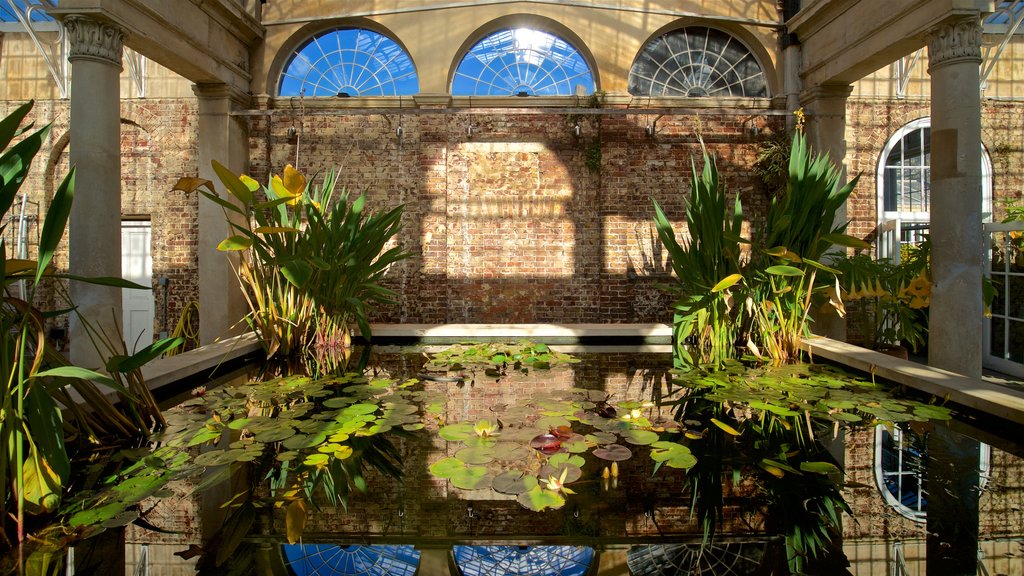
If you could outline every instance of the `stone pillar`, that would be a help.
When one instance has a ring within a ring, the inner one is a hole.
[[[68,36],[72,80],[70,107],[70,164],[76,169],[75,196],[69,220],[69,269],[71,274],[98,277],[121,277],[120,222],[121,218],[120,159],[120,82],[122,51],[125,32],[116,25],[72,14],[62,20]],[[114,340],[121,332],[122,305],[120,289],[72,281],[70,295],[79,312],[92,327]],[[72,313],[70,320],[70,357],[75,364],[90,368],[102,367],[101,356],[92,343],[84,324]]]
[[[229,255],[217,250],[217,245],[230,234],[223,209],[207,199],[199,197],[199,298],[201,314],[200,325],[200,340],[203,345],[243,332],[245,327],[241,321],[248,310],[234,270],[237,260],[229,260]],[[198,100],[198,176],[213,181],[223,197],[228,197],[210,164],[214,159],[237,174],[245,173],[249,168],[247,128],[244,120],[230,115],[232,108],[248,106],[248,96],[223,84],[195,85],[194,90]]]
[[[928,33],[929,73],[931,77],[931,270],[933,284],[930,311],[929,341],[929,365],[954,371],[972,377],[981,377],[983,337],[982,275],[983,271],[980,74],[982,33],[978,15],[948,20]]]
[[[847,84],[822,84],[804,91],[801,95],[801,102],[808,120],[805,128],[810,145],[814,153],[827,154],[840,171],[840,185],[845,184],[847,180],[846,159],[847,151],[845,135],[846,104],[853,87]],[[816,334],[843,341],[847,339],[847,327],[845,319],[830,311],[825,314],[815,310],[813,330]],[[845,204],[837,212],[834,224],[841,225],[847,222],[847,208]]]
[[[442,576],[457,573],[451,569],[453,562],[451,555],[451,547],[440,548],[423,546],[416,546],[421,554],[418,574],[426,574]]]

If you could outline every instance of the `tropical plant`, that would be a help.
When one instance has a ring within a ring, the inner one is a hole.
[[[699,174],[692,164],[691,195],[685,211],[685,217],[689,239],[679,243],[672,225],[659,204],[654,199],[655,223],[660,238],[666,249],[677,283],[666,287],[679,298],[674,305],[673,339],[678,358],[684,365],[719,364],[733,355],[733,347],[739,336],[741,308],[736,306],[731,288],[741,281],[741,244],[748,242],[740,236],[743,214],[740,199],[736,198],[731,215],[715,161],[704,149],[703,169]]]
[[[743,214],[738,198],[730,216],[726,207],[726,195],[713,160],[704,149],[704,169],[699,176],[694,168],[690,199],[686,209],[686,223],[690,241],[679,244],[671,224],[655,200],[655,224],[668,253],[678,283],[668,288],[681,297],[675,305],[674,340],[676,355],[682,365],[721,365],[725,360],[739,355],[736,344],[744,344],[748,352],[778,365],[798,359],[800,340],[809,334],[809,313],[815,301],[826,301],[840,314],[844,313],[836,282],[820,282],[819,272],[832,277],[837,271],[818,262],[832,245],[864,247],[865,243],[844,233],[846,224],[834,225],[836,214],[854,188],[856,179],[841,187],[839,173],[826,157],[812,155],[801,130],[793,136],[786,192],[773,197],[765,226],[748,258],[741,258],[741,245],[751,243],[740,236]]]
[[[927,308],[930,303],[931,282],[929,278],[928,261],[929,244],[926,240],[922,245],[906,252],[898,264],[888,260],[875,259],[865,253],[838,259],[832,264],[841,271],[840,282],[845,302],[860,302],[859,313],[866,328],[866,346],[875,350],[887,346],[907,345],[915,352],[926,343],[928,325]]]
[[[121,340],[95,331],[85,322],[93,341],[108,359],[106,375],[70,365],[46,340],[44,321],[74,308],[67,300],[68,310],[45,313],[32,305],[42,281],[53,278],[125,288],[147,288],[116,278],[84,278],[55,272],[51,264],[66,227],[74,194],[74,167],[55,191],[41,230],[37,261],[7,258],[6,247],[0,239],[2,300],[0,304],[0,451],[0,478],[6,487],[0,505],[0,553],[26,542],[26,523],[31,516],[37,526],[53,516],[79,471],[69,455],[71,449],[84,455],[145,437],[153,428],[163,426],[163,419],[138,370],[144,363],[176,345],[179,341],[160,341],[129,357]],[[50,125],[30,133],[31,125],[20,127],[34,105],[28,101],[0,122],[0,214],[7,214],[26,179],[33,160],[49,133]],[[26,299],[15,298],[13,287],[18,282],[25,288]],[[97,385],[116,391],[118,398],[109,397]],[[68,298],[57,285],[58,297]]]
[[[350,322],[356,323],[365,337],[371,336],[367,315],[372,304],[391,303],[394,292],[380,285],[389,266],[409,255],[397,247],[387,248],[400,228],[402,207],[379,213],[365,214],[365,194],[351,200],[344,190],[335,198],[336,173],[330,170],[317,188],[289,164],[282,175],[273,175],[268,185],[262,187],[247,175],[236,175],[215,161],[212,166],[231,198],[220,197],[211,181],[197,178],[181,178],[175,188],[200,193],[223,208],[232,234],[218,245],[218,250],[239,253],[237,271],[250,311],[245,320],[261,339],[269,355],[308,352],[314,344],[348,346]]]

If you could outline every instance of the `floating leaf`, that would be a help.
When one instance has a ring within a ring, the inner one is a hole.
[[[525,492],[519,494],[517,501],[529,510],[538,511],[542,511],[546,509],[558,509],[564,506],[566,502],[563,496],[557,492],[546,490],[537,485]]]
[[[468,464],[476,465],[485,464],[494,460],[494,449],[477,447],[478,448],[465,448],[456,452],[454,456],[456,459]]]
[[[593,455],[604,460],[613,461],[621,461],[628,460],[633,455],[630,449],[624,446],[617,444],[609,444],[598,448],[593,451]]]
[[[697,463],[697,459],[686,446],[674,442],[666,441],[660,441],[652,444],[651,459],[660,464],[679,469],[688,469],[693,467]]]
[[[472,424],[466,423],[461,423],[457,424],[453,424],[442,427],[438,433],[443,439],[451,441],[464,441],[474,436],[475,436],[474,427]]]
[[[453,474],[459,470],[466,468],[466,464],[462,461],[453,457],[446,457],[430,465],[429,470],[432,475],[439,478],[450,478]]]
[[[492,478],[487,473],[487,468],[480,466],[469,466],[455,471],[449,479],[454,487],[465,490],[473,490],[486,488],[490,487]]]
[[[538,486],[538,481],[535,476],[529,475],[516,471],[507,471],[494,478],[492,482],[492,488],[499,493],[511,495],[518,495],[529,491]]]
[[[711,422],[724,431],[729,434],[735,436],[739,436],[741,433],[731,426],[715,418],[711,418]]]
[[[636,445],[649,445],[659,440],[659,434],[647,430],[633,429],[623,434],[623,437],[626,442]]]

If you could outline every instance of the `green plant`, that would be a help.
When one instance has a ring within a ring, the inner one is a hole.
[[[37,261],[8,258],[2,241],[0,277],[3,292],[0,310],[0,476],[5,488],[0,505],[0,553],[27,541],[26,525],[30,517],[37,528],[54,518],[60,505],[81,467],[68,456],[71,449],[87,458],[92,453],[145,437],[153,428],[164,425],[161,414],[138,372],[142,365],[180,342],[173,340],[158,342],[129,357],[122,341],[88,328],[93,342],[107,358],[107,375],[70,365],[45,339],[44,318],[60,315],[74,308],[67,300],[68,310],[44,313],[33,306],[37,290],[45,279],[55,278],[125,288],[146,288],[117,278],[87,278],[55,273],[51,264],[66,227],[74,195],[74,167],[55,191],[41,230]],[[49,125],[28,134],[32,126],[20,127],[34,105],[28,101],[0,122],[0,214],[7,215],[29,172],[33,160],[49,132]],[[22,283],[28,295],[24,300],[12,296],[14,283]],[[119,393],[120,407],[101,390],[99,384]],[[9,145],[16,137],[23,137],[15,145]],[[58,296],[67,297],[58,287]]]
[[[349,343],[349,324],[355,322],[367,338],[371,333],[367,318],[370,305],[392,302],[393,292],[380,284],[389,266],[409,255],[397,247],[387,248],[399,230],[402,207],[379,213],[364,214],[365,194],[351,200],[344,191],[335,199],[336,174],[330,170],[317,188],[289,164],[281,177],[275,174],[264,188],[249,176],[236,175],[215,161],[213,166],[219,180],[237,203],[220,197],[211,181],[189,177],[179,180],[176,189],[199,192],[223,208],[232,234],[218,245],[221,251],[239,253],[237,273],[250,309],[246,319],[251,329],[260,337],[270,357],[278,353],[285,356],[308,351],[314,343]]]
[[[673,340],[677,355],[684,365],[720,364],[733,355],[733,345],[739,337],[742,309],[735,305],[732,290],[742,279],[740,264],[741,244],[748,242],[740,236],[743,216],[741,202],[737,197],[730,215],[715,161],[705,150],[703,170],[698,174],[696,166],[692,165],[691,195],[686,207],[685,218],[689,239],[679,243],[671,223],[657,201],[653,201],[655,213],[655,225],[676,277],[676,283],[666,288],[679,297],[674,306]]]
[[[743,344],[750,353],[779,365],[798,359],[800,340],[809,333],[809,312],[814,302],[824,300],[843,313],[836,282],[820,283],[819,274],[832,275],[837,271],[818,262],[824,252],[833,245],[862,247],[866,244],[845,234],[845,225],[833,225],[837,211],[852,191],[857,179],[840,187],[839,173],[825,156],[813,156],[801,131],[793,136],[787,190],[772,200],[765,228],[758,239],[759,247],[741,261],[741,244],[751,244],[741,236],[743,213],[738,197],[730,216],[715,163],[704,149],[704,169],[699,175],[694,168],[690,199],[685,214],[690,241],[680,244],[668,219],[655,201],[655,223],[670,260],[678,282],[668,288],[682,298],[675,304],[674,341],[677,355],[683,365],[720,364],[738,355],[737,344]]]

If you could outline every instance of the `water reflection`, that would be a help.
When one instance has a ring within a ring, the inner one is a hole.
[[[892,543],[902,541],[907,573],[947,573],[929,565],[940,557],[945,565],[970,557],[976,571],[978,544],[988,547],[988,573],[1022,573],[1021,550],[988,546],[992,539],[1021,539],[1024,466],[1019,458],[993,448],[991,480],[983,493],[978,478],[979,450],[956,441],[936,448],[935,437],[950,434],[942,421],[925,423],[942,409],[894,397],[869,383],[856,390],[830,369],[775,374],[739,371],[720,376],[671,374],[668,356],[614,354],[583,356],[582,362],[521,371],[513,363],[491,372],[462,364],[452,380],[420,378],[428,359],[421,355],[375,355],[363,374],[320,380],[290,377],[198,398],[172,412],[168,444],[179,442],[206,473],[177,481],[208,486],[218,479],[218,470],[250,469],[248,478],[223,492],[231,520],[193,524],[181,536],[162,537],[184,548],[218,533],[218,544],[206,545],[203,573],[219,573],[240,562],[283,567],[289,552],[280,545],[292,536],[323,545],[399,544],[451,553],[453,545],[475,542],[514,547],[550,544],[592,548],[598,568],[642,574],[718,574],[726,565],[745,566],[739,573],[884,573],[892,568]],[[891,481],[874,482],[875,420],[887,420],[890,439],[917,430],[929,434],[927,457],[918,449],[927,483],[896,482],[898,496],[914,494],[927,503],[927,526],[898,515],[885,503]],[[143,501],[147,520],[156,525],[180,518],[183,505],[196,500],[183,490],[177,499]],[[914,560],[913,541],[935,541],[938,551]],[[152,541],[154,536],[133,526],[127,532],[129,541]],[[167,470],[176,462],[169,454],[157,452]],[[604,458],[621,450],[630,451],[627,459]],[[534,447],[537,436],[551,436]]]

